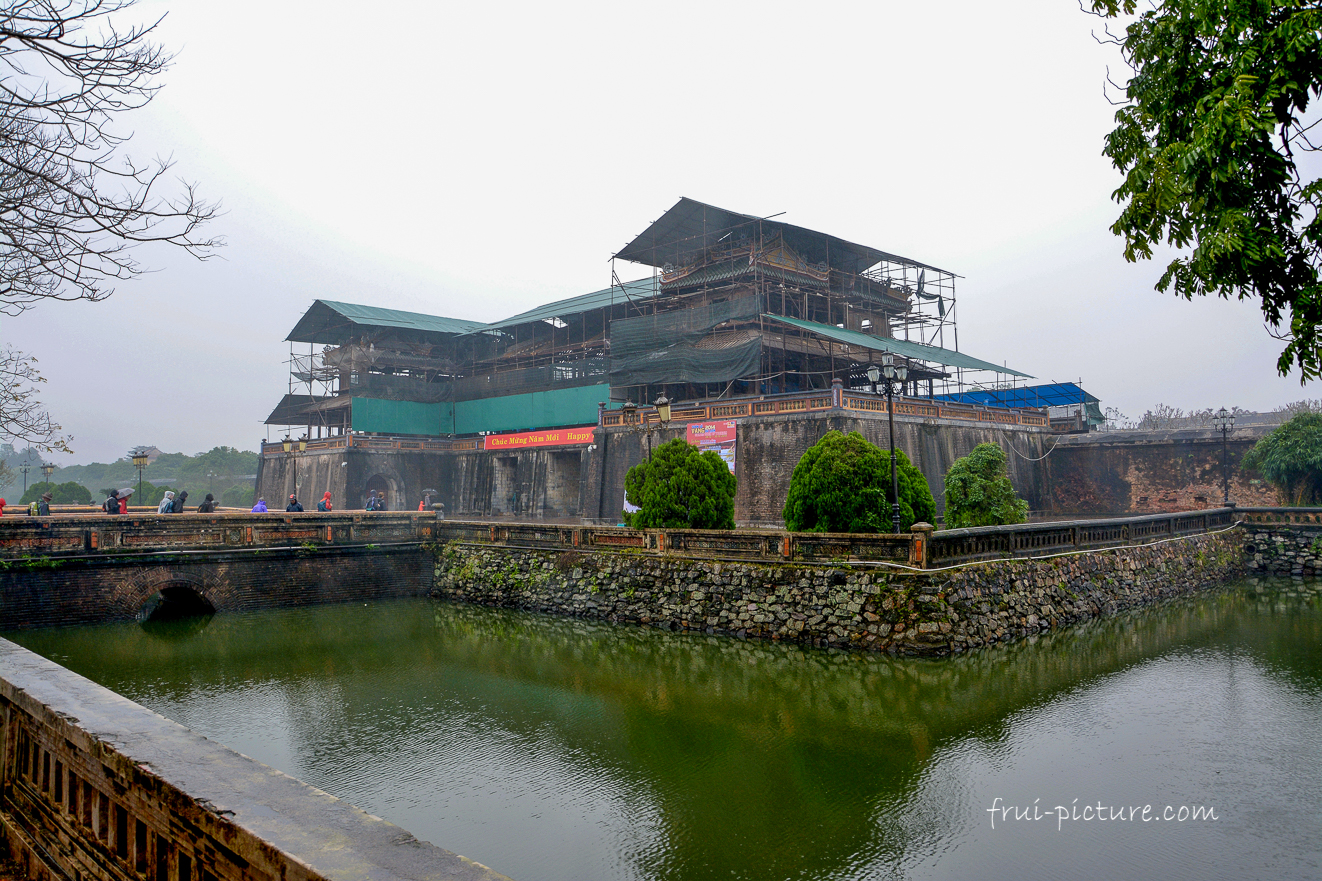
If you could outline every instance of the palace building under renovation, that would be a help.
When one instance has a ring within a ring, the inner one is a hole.
[[[757,218],[684,198],[614,255],[611,285],[490,324],[317,299],[290,333],[290,388],[265,422],[305,441],[300,457],[373,449],[415,454],[419,467],[391,465],[392,474],[337,474],[329,470],[301,495],[337,488],[351,507],[372,488],[388,494],[394,507],[416,506],[424,494],[456,513],[612,520],[618,518],[619,502],[587,503],[594,466],[598,483],[610,476],[601,442],[610,431],[647,438],[715,419],[732,421],[727,433],[739,435],[741,421],[817,417],[827,410],[886,417],[886,404],[867,374],[884,356],[907,367],[907,379],[896,389],[896,416],[920,417],[933,424],[983,413],[972,421],[1046,432],[1052,415],[1069,415],[1075,428],[1097,421],[1097,401],[1074,385],[1031,386],[1027,373],[959,351],[955,273],[951,271],[771,218]],[[280,496],[308,466],[290,463],[282,445],[267,445],[259,489],[269,498]],[[496,467],[472,463],[472,453],[489,453],[500,459],[545,447],[549,459],[561,459],[560,480],[506,462],[503,481]],[[662,397],[672,402],[673,425],[659,426],[647,406]],[[620,281],[615,266],[628,262],[651,270],[639,280]],[[774,491],[757,511],[744,511],[748,522],[771,522]]]

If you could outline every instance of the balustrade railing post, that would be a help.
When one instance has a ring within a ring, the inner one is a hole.
[[[930,561],[930,541],[934,528],[932,524],[920,521],[911,525],[910,552],[910,564],[921,569],[927,569]]]

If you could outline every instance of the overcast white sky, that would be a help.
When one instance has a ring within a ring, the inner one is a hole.
[[[226,208],[215,229],[229,245],[206,264],[166,249],[140,252],[156,272],[128,283],[103,304],[48,304],[0,323],[0,337],[40,357],[47,407],[74,437],[75,454],[57,464],[113,460],[138,443],[191,454],[222,444],[252,450],[267,433],[262,421],[287,388],[288,331],[318,297],[488,321],[609,285],[609,257],[683,196],[749,214],[770,215],[958,272],[960,349],[1052,381],[1075,381],[1133,418],[1155,405],[1265,409],[1319,393],[1274,373],[1280,343],[1266,334],[1255,302],[1184,301],[1152,291],[1161,266],[1126,264],[1108,227],[1119,210],[1109,198],[1119,179],[1100,151],[1114,111],[1102,95],[1105,69],[1116,57],[1089,36],[1095,24],[1072,0],[932,3],[521,3],[151,2],[134,7],[141,21],[168,12],[158,38],[178,56],[155,103],[131,117],[132,156],[174,155],[178,171]],[[622,263],[625,278],[647,273]]]

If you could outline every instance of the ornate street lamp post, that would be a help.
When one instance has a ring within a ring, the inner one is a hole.
[[[46,482],[51,482],[51,477],[56,468],[56,466],[51,463],[43,463],[40,467]]]
[[[663,429],[667,427],[671,418],[671,402],[662,394],[654,403],[658,415],[659,423],[659,428]],[[647,425],[648,451],[648,459],[651,460],[652,456],[652,441],[651,436],[654,429],[651,425]]]
[[[893,395],[895,382],[904,383],[907,378],[908,369],[905,363],[895,364],[892,354],[887,353],[882,356],[882,367],[881,374],[885,381],[889,430],[892,489],[892,529],[898,534],[902,528],[900,520],[901,510],[898,495],[898,482],[894,430],[894,418]],[[877,368],[873,366],[868,369],[869,380],[875,384],[877,375]]]
[[[1228,432],[1233,429],[1235,421],[1233,414],[1223,407],[1213,416],[1213,426],[1222,433],[1223,443],[1223,506],[1230,507],[1228,473]]]
[[[654,403],[660,425],[656,426],[647,423],[639,412],[636,404],[628,402],[622,405],[622,423],[630,427],[632,431],[645,431],[647,436],[648,454],[648,462],[652,457],[652,432],[657,430],[666,428],[671,420],[672,406],[669,399],[662,395]]]
[[[297,483],[297,470],[292,451],[294,442],[289,436],[285,436],[282,441],[282,447],[287,459],[287,467],[292,471],[293,487],[293,495],[297,498],[298,494]],[[307,441],[307,436],[303,435],[297,440],[298,452],[302,453],[306,451]]]
[[[23,464],[19,469],[23,475],[24,480],[23,487],[23,493],[26,494],[27,484],[27,478],[30,468],[30,462],[25,460]]]
[[[139,479],[138,495],[140,505],[143,498],[142,488],[143,486],[143,472],[149,461],[149,457],[145,450],[138,449],[130,452],[133,464],[138,469]]]

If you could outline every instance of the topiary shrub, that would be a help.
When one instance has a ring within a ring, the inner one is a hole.
[[[640,510],[623,513],[625,524],[635,528],[735,529],[733,516],[736,479],[720,456],[712,451],[701,452],[680,437],[659,446],[650,459],[631,468],[626,476],[626,500]]]
[[[900,531],[919,521],[934,522],[936,514],[935,503],[923,473],[910,463],[903,451],[896,451],[901,521],[897,530],[892,523],[890,451],[881,449],[856,432],[830,431],[803,455],[793,471],[783,515],[787,529],[791,531],[871,533]]]
[[[984,443],[977,445],[970,454],[957,460],[947,472],[944,479],[945,497],[945,527],[958,528],[1020,523],[1027,520],[1028,503],[1018,498],[1007,474],[1005,453],[998,444]]]

